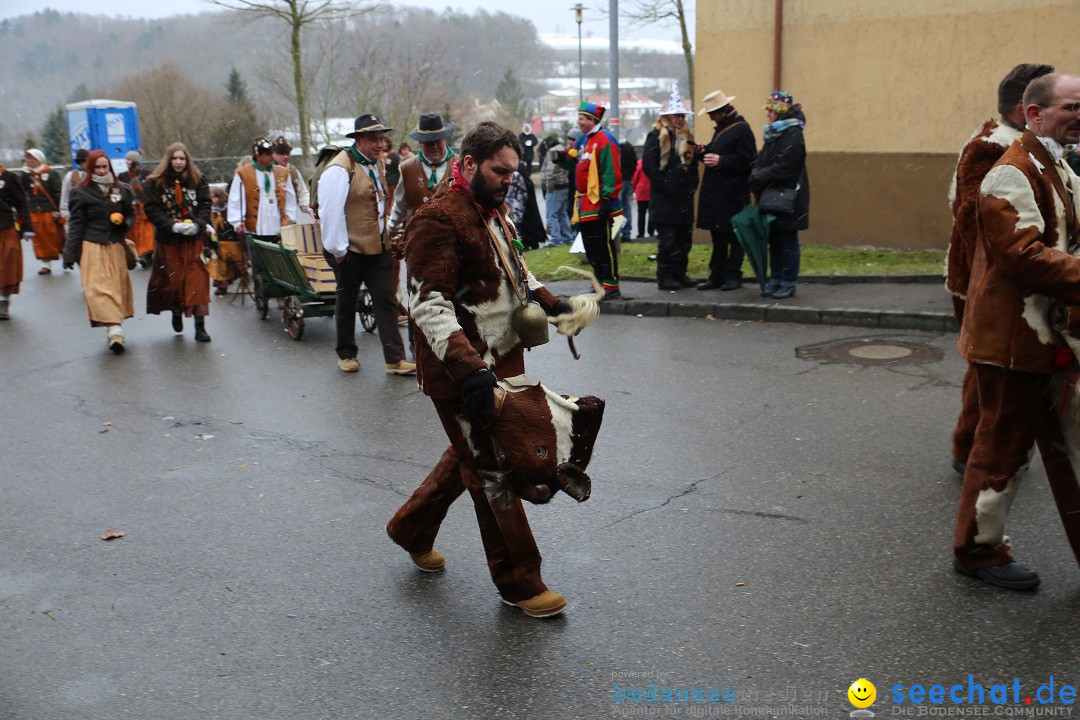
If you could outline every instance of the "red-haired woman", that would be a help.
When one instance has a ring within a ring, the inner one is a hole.
[[[64,267],[69,270],[77,261],[80,265],[83,293],[92,327],[106,327],[108,348],[117,355],[125,351],[122,321],[134,315],[133,294],[126,259],[125,239],[135,219],[133,190],[127,185],[119,182],[105,153],[95,149],[87,160],[87,175],[80,183],[72,187],[69,204],[70,214],[67,239],[64,251]]]
[[[30,205],[31,217],[35,230],[25,236],[31,238],[36,257],[43,264],[37,274],[43,275],[51,273],[51,262],[60,258],[64,243],[64,233],[59,206],[61,192],[62,178],[58,171],[50,167],[43,152],[36,148],[31,148],[25,152],[22,181],[24,191]]]
[[[167,148],[162,160],[148,177],[144,189],[145,213],[155,228],[155,246],[147,292],[147,313],[155,314],[171,310],[173,331],[183,332],[183,315],[195,317],[195,340],[201,343],[212,340],[205,330],[204,321],[209,312],[209,274],[201,258],[205,229],[210,223],[212,203],[208,184],[193,162],[187,148],[181,143],[174,143]]]

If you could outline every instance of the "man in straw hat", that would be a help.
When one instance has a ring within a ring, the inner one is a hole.
[[[588,259],[596,277],[603,286],[605,300],[621,299],[618,272],[618,254],[611,237],[612,220],[623,213],[620,201],[622,182],[618,145],[613,135],[600,124],[606,110],[603,106],[584,100],[579,107],[578,126],[582,134],[575,143],[577,163],[575,170],[576,204],[571,223],[579,226]]]
[[[698,208],[697,227],[710,232],[712,241],[709,278],[697,286],[699,290],[719,289],[727,292],[741,287],[744,253],[734,234],[731,218],[750,202],[748,182],[751,167],[756,155],[755,135],[749,125],[732,104],[734,97],[729,97],[720,89],[706,96],[698,113],[709,117],[716,125],[710,142],[701,149],[703,169]]]
[[[655,223],[659,236],[657,264],[657,283],[661,290],[677,290],[698,285],[687,274],[688,259],[691,246],[694,214],[693,197],[699,180],[696,149],[693,136],[685,121],[688,111],[682,103],[677,84],[674,84],[668,104],[648,135],[644,144],[642,167],[651,184],[649,213]]]
[[[393,279],[393,264],[387,232],[389,205],[382,152],[384,133],[392,131],[374,114],[363,114],[354,120],[354,131],[345,136],[354,139],[354,144],[338,153],[320,176],[318,187],[319,208],[324,254],[334,270],[337,286],[335,317],[337,340],[338,367],[343,373],[359,372],[355,334],[358,293],[362,282],[371,294],[387,375],[409,375],[415,373],[415,365],[406,359],[404,345],[397,323],[397,304]]]

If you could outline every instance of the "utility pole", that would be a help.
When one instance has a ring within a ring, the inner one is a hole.
[[[575,18],[578,25],[579,65],[579,108],[582,101],[583,103],[583,70],[582,39],[583,5],[579,3],[572,8],[575,12]]]
[[[610,92],[609,109],[610,113],[608,127],[618,141],[620,134],[619,101],[619,71],[618,38],[618,0],[609,0],[609,32],[610,36],[609,51],[609,86]]]

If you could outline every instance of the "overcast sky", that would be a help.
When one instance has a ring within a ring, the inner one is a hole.
[[[0,0],[0,18],[29,14],[48,8],[64,12],[77,12],[149,18],[159,18],[186,13],[197,13],[215,9],[203,0],[173,0],[149,2],[145,0]],[[409,0],[391,3],[400,6],[408,5],[440,10],[450,7],[470,12],[480,8],[492,12],[500,11],[530,17],[540,33],[559,33],[576,36],[577,27],[571,7],[579,0],[548,0],[541,3],[522,0]],[[608,37],[609,20],[599,12],[598,7],[608,8],[608,0],[580,0],[586,8],[582,28],[584,36]],[[620,39],[661,39],[682,42],[675,24],[632,29],[624,20],[619,27]],[[695,4],[691,0],[685,4],[692,8]],[[688,23],[693,28],[692,14]]]

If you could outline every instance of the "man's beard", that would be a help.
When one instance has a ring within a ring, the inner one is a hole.
[[[474,175],[471,183],[474,199],[482,206],[489,209],[496,209],[501,206],[505,198],[506,190],[501,188],[488,185],[479,169]]]

